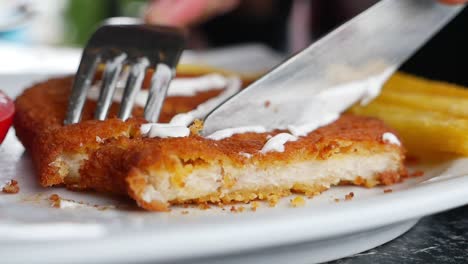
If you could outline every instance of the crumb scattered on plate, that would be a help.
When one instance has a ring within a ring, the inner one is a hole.
[[[211,208],[210,205],[209,205],[206,203],[201,203],[203,204],[199,204],[198,207],[199,209],[206,210]]]
[[[374,187],[380,183],[378,180],[374,179],[365,179],[359,176],[355,178],[353,182],[355,185],[362,186],[369,188],[370,188]]]
[[[60,200],[61,200],[60,196],[56,194],[53,194],[49,196],[49,201],[51,202],[51,206],[56,208],[60,208]]]
[[[391,189],[384,189],[384,193],[390,193],[394,190]]]
[[[257,202],[252,202],[251,205],[251,209],[252,211],[256,211],[259,206],[259,203]]]
[[[231,206],[230,211],[234,213],[241,212],[242,212],[246,209],[242,206],[237,206],[239,207],[233,206]]]
[[[20,189],[17,181],[12,179],[2,188],[2,192],[5,193],[10,194],[14,194],[18,193]]]
[[[268,198],[268,205],[271,207],[275,207],[277,204],[279,200],[279,197],[274,195],[273,195],[269,197]]]
[[[112,205],[90,205],[84,202],[80,201],[76,201],[69,199],[65,199],[61,197],[57,194],[51,194],[48,199],[50,202],[52,207],[57,208],[63,209],[84,208],[94,208],[98,210],[102,211],[110,209],[115,209],[116,207]]]
[[[59,209],[69,208],[73,208],[86,207],[87,205],[82,202],[78,202],[73,200],[65,199],[61,197],[57,194],[53,194],[49,196],[49,201],[51,202],[51,206],[55,208],[61,208]]]
[[[354,196],[354,194],[355,193],[351,192],[346,195],[345,196],[345,200],[352,200]]]
[[[290,202],[291,206],[296,207],[304,206],[305,205],[305,201],[303,197],[299,196],[295,197],[295,198],[290,200]]]

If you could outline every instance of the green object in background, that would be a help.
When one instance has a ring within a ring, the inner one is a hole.
[[[80,0],[70,0],[63,18],[66,24],[66,29],[64,38],[65,44],[77,46],[84,46],[92,34],[103,20],[110,17],[119,16],[132,16],[136,17],[141,15],[142,10],[146,1],[144,0]]]
[[[111,0],[102,0],[98,1],[92,0],[70,0],[67,8],[65,14],[66,31],[65,32],[65,42],[68,44],[83,46],[102,20],[109,16],[108,12],[111,4]]]

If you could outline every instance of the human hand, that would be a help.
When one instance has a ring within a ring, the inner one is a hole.
[[[184,27],[200,23],[208,19],[230,11],[237,7],[240,1],[241,0],[225,0],[221,1],[217,0],[150,0],[149,7],[145,15],[145,21],[150,24],[157,24]]]
[[[439,0],[441,3],[454,5],[455,4],[461,4],[468,3],[468,0]]]
[[[224,1],[216,0],[151,0],[149,3],[149,7],[145,15],[145,21],[150,24],[158,24],[183,27],[201,23],[211,18],[233,10],[239,5],[240,0],[222,0]],[[468,3],[468,0],[439,0],[439,2],[452,5]]]

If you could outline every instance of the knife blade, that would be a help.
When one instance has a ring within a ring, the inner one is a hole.
[[[253,126],[262,126],[267,130],[299,126],[304,124],[323,125],[332,121],[350,106],[360,100],[370,100],[378,94],[380,88],[392,73],[421,46],[465,7],[438,4],[436,0],[382,0],[302,51],[288,59],[255,82],[214,109],[204,120],[203,136],[209,135],[216,131],[229,128]],[[366,94],[356,94],[357,89],[361,90]],[[362,87],[370,88],[363,91]],[[324,120],[318,121],[319,117]]]

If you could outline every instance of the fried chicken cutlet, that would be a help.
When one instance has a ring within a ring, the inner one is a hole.
[[[145,122],[142,118],[142,107],[136,106],[133,111],[134,117],[124,122],[115,118],[118,108],[117,102],[112,105],[108,121],[91,120],[96,102],[91,100],[86,103],[81,123],[62,126],[72,83],[72,76],[50,80],[34,85],[17,98],[15,104],[17,111],[14,122],[17,136],[31,155],[41,186],[63,185],[74,190],[94,190],[131,196],[141,207],[148,210],[163,211],[170,209],[170,205],[188,203],[219,203],[246,202],[254,200],[271,200],[297,192],[312,196],[342,182],[347,182],[370,187],[379,184],[394,184],[407,175],[403,164],[404,150],[395,136],[396,132],[377,119],[344,114],[336,121],[295,140],[284,143],[284,151],[261,151],[268,141],[284,131],[276,131],[265,133],[245,133],[218,140],[202,137],[193,131],[189,136],[173,138],[147,137],[139,129]],[[221,94],[222,90],[199,91],[191,96],[176,95],[167,97],[163,107],[160,122],[167,122],[176,114],[189,111]]]

